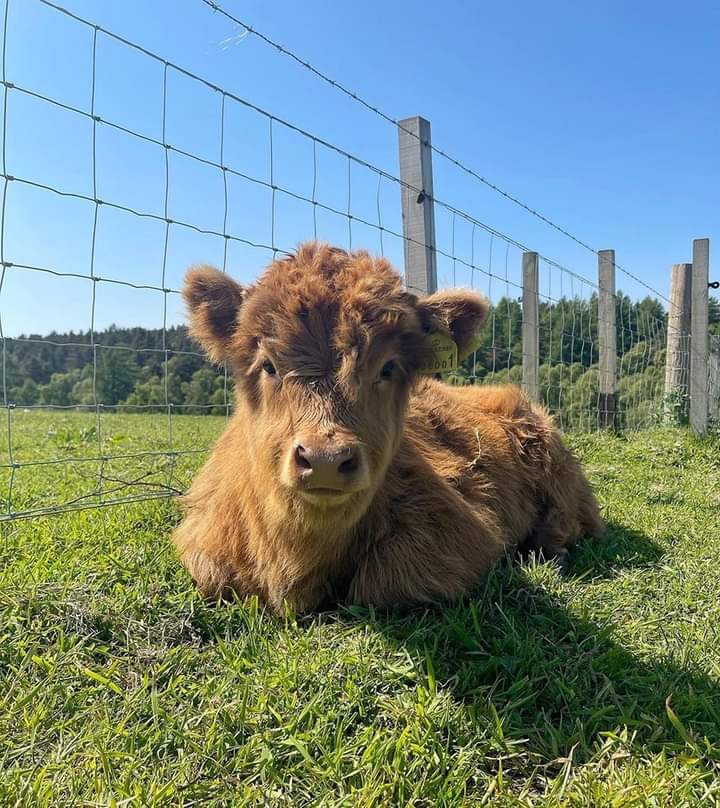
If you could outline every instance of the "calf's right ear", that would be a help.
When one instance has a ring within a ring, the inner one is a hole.
[[[227,357],[232,339],[237,323],[237,318],[244,296],[244,289],[226,274],[210,266],[190,267],[186,275],[182,292],[183,298],[188,308],[190,323],[189,327],[190,333],[202,346],[213,362],[222,363]]]
[[[418,302],[417,311],[422,324],[426,330],[434,331],[438,324],[447,329],[458,348],[458,355],[460,359],[470,354],[478,344],[480,330],[489,310],[489,303],[485,298],[470,290],[452,289],[436,292]]]

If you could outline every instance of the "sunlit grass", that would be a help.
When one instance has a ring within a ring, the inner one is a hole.
[[[552,566],[502,564],[464,604],[401,615],[346,608],[304,618],[269,616],[254,602],[215,607],[201,602],[175,557],[168,537],[179,516],[175,501],[157,501],[5,523],[0,542],[0,806],[128,805],[133,806],[496,806],[714,805],[720,800],[720,439],[698,442],[679,431],[655,431],[632,436],[590,435],[571,438],[592,478],[611,528],[606,542],[578,547],[565,575]],[[92,420],[36,413],[16,422],[17,458],[83,456],[98,450]],[[103,435],[116,455],[165,440],[167,425],[146,416],[105,416]],[[73,498],[79,490],[76,475],[62,465],[52,480],[27,466],[26,490],[16,481],[19,504]],[[207,445],[222,427],[222,419],[190,417],[176,434],[179,446]],[[181,483],[202,459],[187,455]],[[130,463],[117,476],[142,473]]]
[[[155,415],[83,412],[72,409],[48,410],[16,408],[10,411],[9,425],[0,434],[0,515],[32,513],[44,509],[54,510],[97,505],[103,501],[164,495],[184,490],[225,424],[224,416]]]

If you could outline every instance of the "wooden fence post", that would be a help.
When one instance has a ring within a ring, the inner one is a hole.
[[[615,250],[601,250],[598,254],[598,275],[599,281],[598,310],[599,362],[599,382],[598,421],[600,428],[615,427],[617,362]]]
[[[417,116],[400,120],[398,126],[405,269],[405,282],[407,290],[422,296],[432,293],[437,289],[437,276],[432,166],[431,131],[430,122],[421,117]]]
[[[539,309],[538,286],[539,261],[537,252],[524,252],[522,261],[522,388],[528,397],[535,401],[539,400]]]
[[[693,240],[692,288],[690,359],[690,424],[694,433],[699,436],[706,435],[708,424],[708,348],[709,336],[708,332],[709,264],[709,238]]]
[[[692,264],[682,263],[673,265],[671,273],[670,295],[667,330],[667,343],[664,392],[665,396],[664,414],[666,420],[676,422],[687,412],[689,364],[692,279]]]

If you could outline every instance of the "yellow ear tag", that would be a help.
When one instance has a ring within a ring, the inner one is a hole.
[[[448,372],[458,368],[458,347],[451,337],[438,332],[433,332],[426,335],[425,340],[425,355],[424,360],[419,369],[420,374],[432,374]]]

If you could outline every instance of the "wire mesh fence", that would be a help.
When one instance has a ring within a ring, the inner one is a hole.
[[[245,280],[308,237],[381,254],[402,268],[404,243],[413,240],[403,229],[400,197],[424,192],[388,171],[171,61],[48,0],[6,0],[3,19],[2,86],[2,219],[0,223],[0,336],[5,427],[0,445],[0,521],[180,494],[232,411],[232,380],[227,371],[209,366],[183,328],[179,293],[182,274],[188,264],[203,259]],[[682,333],[680,347],[667,355],[667,300],[653,289],[638,303],[617,292],[612,322],[617,344],[617,402],[609,414],[601,391],[599,286],[595,279],[539,254],[538,302],[538,394],[564,429],[593,430],[611,423],[618,428],[640,428],[659,423],[683,409],[684,401],[668,402],[667,365],[677,366],[676,388],[688,387],[688,333]],[[526,352],[523,342],[522,262],[528,246],[444,200],[441,187],[433,196],[438,234],[433,245],[441,285],[467,286],[485,293],[493,305],[477,348],[447,380],[451,384],[521,382]],[[85,91],[63,85],[14,58],[34,20],[32,13],[44,15],[43,24],[58,26],[83,56]],[[486,184],[595,255],[594,249],[438,149],[433,149],[453,167]],[[118,91],[116,66],[132,64],[136,83],[127,96]],[[137,75],[144,76],[146,107],[155,110],[152,125],[137,112]],[[206,138],[199,140],[185,130],[189,109],[195,118],[202,109]],[[399,123],[344,88],[340,89],[394,125]],[[33,311],[46,312],[50,322],[39,325]]]
[[[539,362],[538,397],[556,417],[558,424],[565,430],[590,431],[610,424],[620,429],[640,429],[682,419],[688,402],[679,399],[673,408],[667,389],[687,389],[690,350],[687,330],[681,332],[676,350],[668,357],[667,311],[659,293],[635,302],[621,292],[614,294],[614,328],[617,351],[616,404],[613,412],[604,411],[600,388],[600,344],[599,283],[540,255],[538,285],[538,336]],[[478,348],[448,380],[451,384],[504,383],[523,383],[523,362],[528,360],[523,347],[523,287],[521,274],[523,247],[494,231],[479,239],[476,224],[471,226],[467,245],[473,270],[467,271],[457,258],[460,226],[457,215],[452,214],[446,227],[438,228],[450,244],[440,266],[441,285],[464,285],[479,289],[494,302]],[[668,367],[678,368],[669,386],[665,378]]]
[[[716,430],[720,428],[720,334],[713,334],[710,338],[710,348],[708,368],[709,413],[712,428]]]

